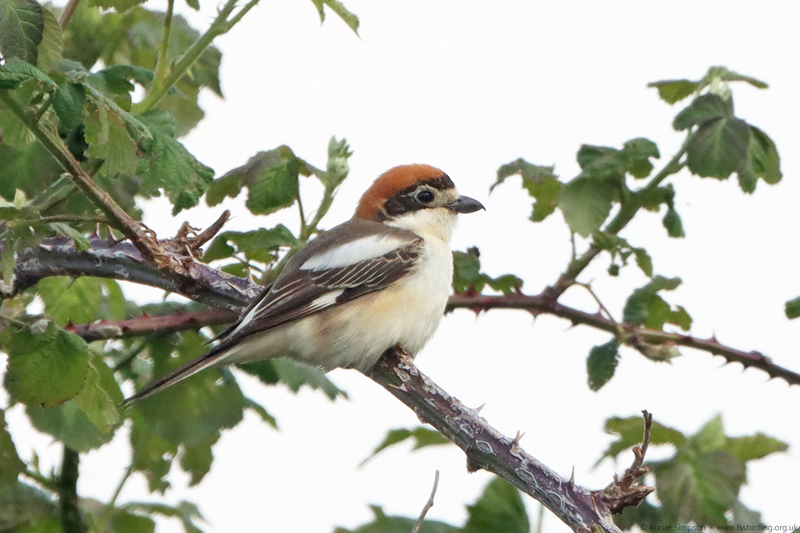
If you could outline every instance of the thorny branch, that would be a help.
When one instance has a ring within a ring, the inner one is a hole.
[[[488,470],[502,477],[543,504],[577,533],[587,533],[593,531],[620,533],[612,518],[612,511],[640,503],[654,489],[636,484],[633,480],[626,485],[617,480],[603,491],[591,491],[563,478],[523,450],[519,445],[520,435],[513,439],[503,436],[474,410],[463,405],[460,401],[443,390],[415,367],[411,358],[402,347],[397,346],[384,353],[378,363],[366,374],[415,412],[421,421],[430,424],[463,450],[467,457],[468,471]],[[628,472],[622,481],[628,482]],[[638,454],[634,463],[640,459]]]
[[[91,239],[91,249],[78,253],[68,238],[45,239],[38,247],[20,254],[15,271],[16,282],[12,293],[4,296],[12,296],[32,286],[42,278],[53,276],[87,276],[111,278],[144,284],[179,294],[213,307],[219,307],[235,312],[228,315],[230,322],[262,288],[248,281],[212,268],[185,255],[183,261],[185,274],[173,271],[158,270],[143,260],[141,254],[130,243],[114,243],[98,238]],[[703,339],[684,334],[661,331],[613,321],[598,313],[590,313],[561,304],[544,293],[539,295],[512,294],[499,296],[487,295],[455,295],[450,297],[448,309],[469,309],[476,311],[495,309],[512,309],[525,310],[535,315],[550,314],[618,336],[623,343],[644,352],[654,348],[688,347],[724,357],[728,362],[735,362],[764,371],[772,378],[780,378],[793,385],[800,385],[800,374],[776,364],[767,356],[757,351],[745,351],[721,344],[715,338]],[[100,323],[80,326],[82,333],[97,338],[144,335],[151,333],[154,328],[165,332],[171,323],[175,329],[198,329],[204,326],[224,323],[224,316],[209,312],[171,317],[143,317],[129,321]],[[193,245],[208,236],[208,230],[194,238]],[[185,240],[181,246],[191,246]]]

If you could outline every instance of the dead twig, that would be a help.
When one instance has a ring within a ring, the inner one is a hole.
[[[649,468],[643,465],[644,458],[650,442],[652,421],[652,414],[647,411],[642,410],[645,424],[642,445],[633,447],[634,460],[631,466],[626,470],[621,479],[615,473],[614,481],[601,493],[610,511],[615,514],[620,512],[626,507],[638,505],[648,495],[656,489],[641,484],[636,481],[649,472]]]

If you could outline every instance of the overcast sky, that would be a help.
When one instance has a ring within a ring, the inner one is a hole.
[[[423,162],[441,167],[452,177],[461,192],[483,201],[488,211],[463,217],[453,248],[479,245],[485,270],[494,275],[512,272],[525,278],[524,292],[534,295],[555,280],[569,260],[569,234],[559,213],[537,226],[529,222],[530,200],[514,178],[488,195],[498,167],[521,156],[535,164],[550,165],[565,179],[578,174],[575,153],[582,143],[620,147],[628,139],[645,136],[658,143],[664,163],[683,139],[670,128],[676,109],[659,100],[647,82],[673,78],[699,79],[711,65],[723,65],[771,84],[766,92],[742,85],[733,86],[736,113],[774,138],[783,161],[784,182],[771,188],[760,181],[754,195],[744,196],[734,181],[702,180],[685,173],[673,178],[687,239],[667,240],[658,215],[646,214],[623,235],[651,252],[657,274],[682,277],[685,283],[667,299],[686,307],[695,320],[692,332],[746,350],[759,349],[790,369],[799,370],[800,323],[785,320],[782,303],[800,294],[798,263],[799,133],[798,10],[795,2],[626,1],[496,2],[346,0],[344,4],[361,18],[360,40],[331,12],[322,28],[311,1],[266,0],[221,40],[223,101],[208,93],[201,98],[207,117],[185,140],[187,147],[220,175],[261,151],[285,144],[312,163],[323,167],[330,136],[346,137],[352,147],[351,170],[324,225],[330,227],[349,218],[359,195],[380,172],[400,163]],[[417,359],[420,369],[469,406],[487,405],[481,413],[505,435],[525,430],[524,449],[567,478],[574,467],[577,484],[601,489],[629,463],[593,465],[611,439],[601,431],[607,416],[632,416],[647,408],[659,421],[690,434],[719,412],[730,436],[764,432],[792,443],[789,452],[751,463],[742,500],[772,526],[796,523],[800,389],[703,353],[686,350],[672,365],[652,363],[627,348],[613,380],[596,394],[586,386],[585,358],[592,346],[609,340],[607,335],[551,317],[536,319],[521,311],[493,311],[479,316],[462,310],[446,317],[436,337]],[[390,428],[416,426],[414,414],[369,380],[354,371],[334,371],[330,377],[350,394],[350,401],[329,402],[321,393],[304,392],[296,396],[242,377],[243,389],[279,419],[279,433],[250,416],[216,445],[213,470],[198,488],[186,489],[187,477],[174,474],[171,499],[196,501],[215,531],[331,532],[334,526],[354,527],[372,518],[367,504],[380,504],[388,514],[417,515],[428,497],[436,468],[442,475],[431,517],[460,525],[490,476],[466,473],[464,455],[453,446],[411,453],[407,446],[387,452],[360,470],[357,466]],[[82,464],[81,493],[106,499],[127,465],[128,446],[121,434],[112,446],[92,454]],[[619,318],[626,296],[647,281],[634,267],[609,280],[606,258],[581,278],[591,281],[607,307]],[[203,227],[236,203],[189,211],[173,221],[160,215],[170,210],[153,201],[145,220],[161,237],[171,236],[184,219]],[[294,211],[252,220],[239,209],[227,229],[242,230],[296,223]],[[149,499],[142,476],[133,476],[119,501]],[[574,288],[563,301],[595,312],[589,296]],[[202,12],[191,17],[196,27],[208,24],[217,5],[202,1]],[[551,533],[569,530],[549,513],[544,530]],[[42,455],[59,453],[42,438],[30,440]],[[181,531],[179,525],[164,521],[164,531]],[[671,453],[655,448],[653,459]]]

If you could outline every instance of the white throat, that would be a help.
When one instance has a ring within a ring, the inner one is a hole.
[[[401,215],[394,219],[388,220],[384,223],[387,225],[411,231],[425,239],[434,238],[449,243],[457,222],[457,214],[450,210],[444,207],[438,207],[436,208],[422,209]]]

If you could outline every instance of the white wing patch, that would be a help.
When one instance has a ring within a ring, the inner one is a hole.
[[[313,256],[300,266],[300,270],[309,270],[318,271],[349,266],[359,262],[380,257],[404,245],[410,244],[408,240],[386,235],[371,235],[338,246],[318,255]]]

